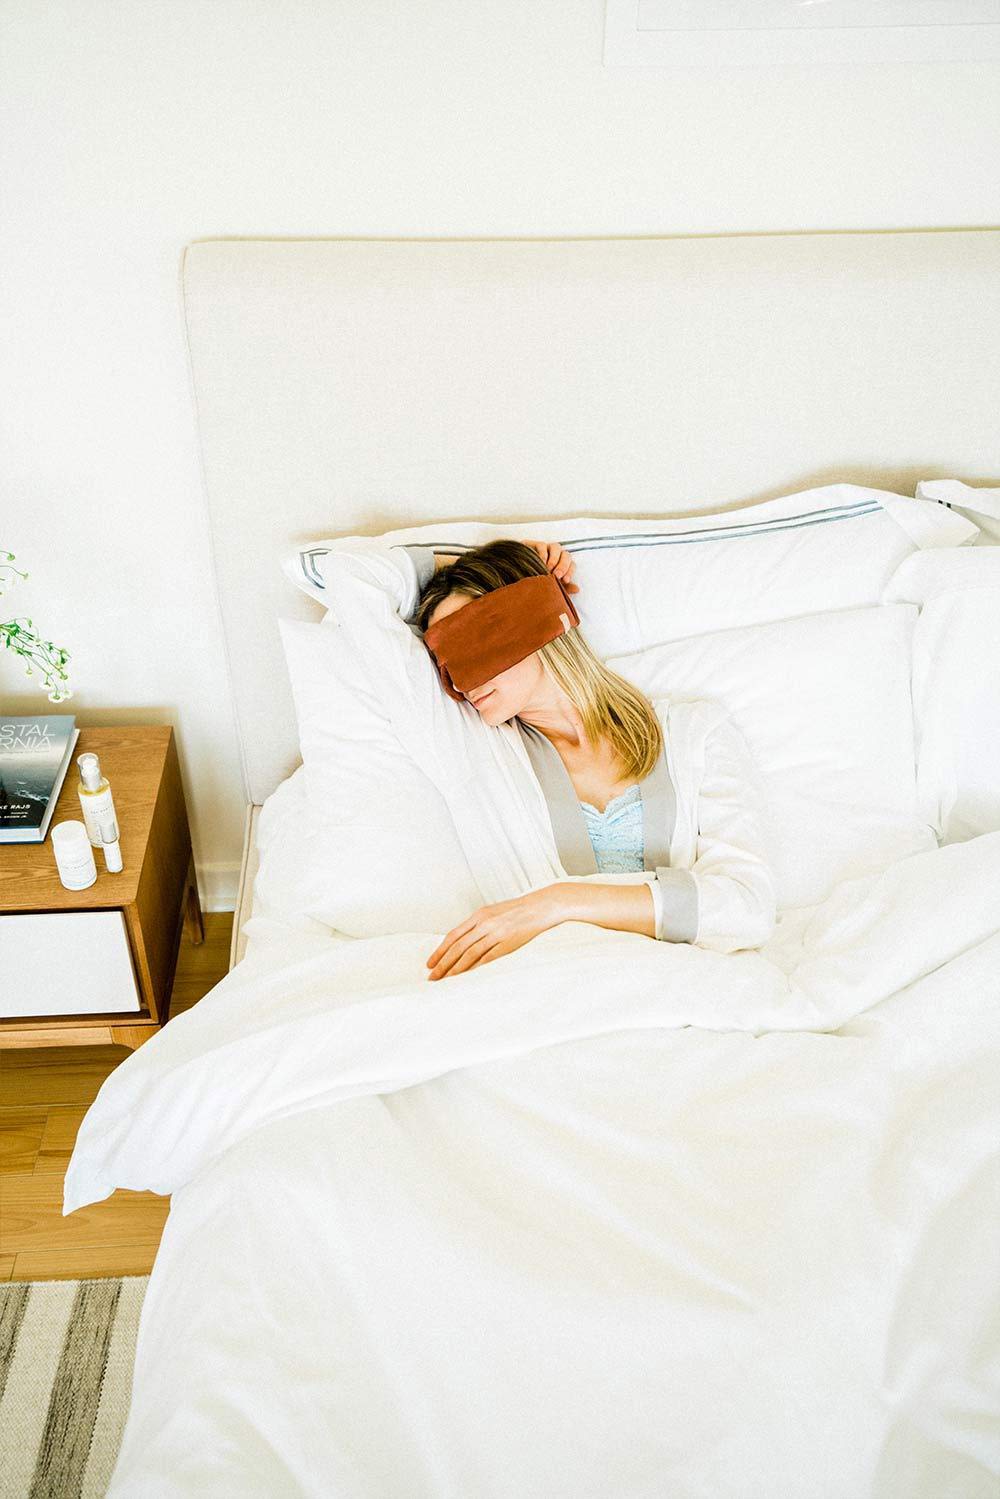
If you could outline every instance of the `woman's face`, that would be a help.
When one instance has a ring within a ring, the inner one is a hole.
[[[470,690],[465,696],[473,705],[484,721],[492,725],[506,723],[524,710],[545,686],[545,673],[537,650],[525,659]],[[471,601],[467,596],[449,593],[435,608],[428,621],[429,625],[459,610]]]

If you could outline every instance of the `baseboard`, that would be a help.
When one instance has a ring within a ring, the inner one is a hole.
[[[240,861],[196,863],[196,873],[201,903],[203,911],[215,912],[219,911],[228,912],[234,911],[238,892],[241,866]]]

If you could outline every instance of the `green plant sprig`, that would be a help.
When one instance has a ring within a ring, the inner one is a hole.
[[[72,696],[72,690],[61,685],[69,679],[64,668],[70,657],[69,652],[38,635],[30,618],[21,617],[0,622],[0,647],[11,651],[26,663],[25,674],[31,677],[36,669],[41,673],[49,700],[53,702],[63,701]],[[4,574],[14,574],[25,580],[29,574],[9,565],[14,561],[14,553],[0,552],[7,561],[0,563],[0,595],[4,592]]]

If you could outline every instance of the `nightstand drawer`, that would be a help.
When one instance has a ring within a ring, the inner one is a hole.
[[[123,915],[120,910],[16,914],[0,914],[0,1018],[138,1012],[141,1007]]]

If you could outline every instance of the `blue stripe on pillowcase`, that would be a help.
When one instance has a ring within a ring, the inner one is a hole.
[[[689,544],[719,540],[747,539],[751,535],[794,529],[871,514],[883,509],[876,503],[863,509],[846,514],[825,514],[809,520],[789,518],[759,523],[749,528],[709,528],[697,534],[687,532],[647,535],[639,533],[606,538],[583,538],[562,544],[566,551],[579,551],[609,547],[614,549],[638,545]]]
[[[744,539],[755,534],[767,534],[773,531],[792,529],[879,512],[883,509],[878,502],[864,502],[848,509],[807,512],[800,516],[784,517],[749,523],[735,523],[725,526],[693,528],[689,530],[670,533],[622,533],[607,537],[580,538],[563,544],[566,549],[583,550],[608,546],[615,548],[621,546],[671,544],[719,540]]]
[[[745,539],[751,535],[798,528],[881,512],[883,508],[879,502],[864,500],[851,505],[804,512],[795,516],[741,523],[735,522],[728,526],[706,527],[671,534],[655,533],[619,533],[602,537],[589,537],[561,543],[567,552],[665,544],[688,544],[724,539]],[[315,587],[326,588],[314,560],[327,554],[329,548],[312,548],[299,552],[300,565],[307,581]],[[422,541],[414,544],[432,549],[440,554],[459,556],[480,544]]]
[[[325,583],[316,566],[315,559],[327,555],[330,548],[314,548],[299,552],[299,558],[300,566],[306,581],[312,585],[321,589],[325,589]]]

